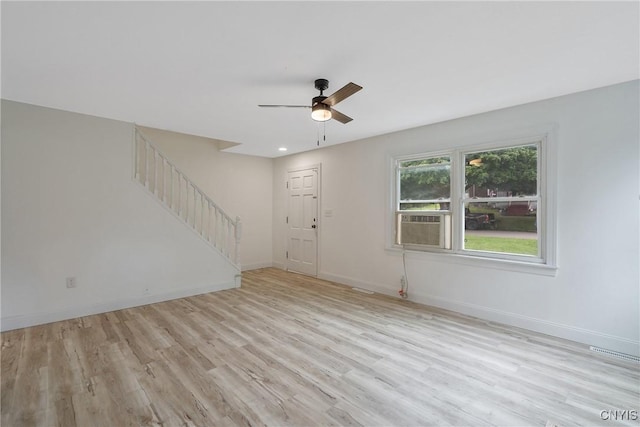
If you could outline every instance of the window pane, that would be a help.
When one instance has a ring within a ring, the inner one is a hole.
[[[539,256],[537,224],[537,213],[535,209],[536,202],[516,202],[507,203],[503,209],[495,203],[465,203],[465,214],[464,249],[482,251],[521,255]]]
[[[537,195],[537,160],[538,154],[537,145],[528,145],[497,150],[469,153],[465,157],[465,191],[468,197],[502,197],[533,196]]]
[[[440,157],[406,161],[400,162],[400,195],[399,208],[402,210],[448,210],[450,198],[450,159],[447,155],[446,157]]]

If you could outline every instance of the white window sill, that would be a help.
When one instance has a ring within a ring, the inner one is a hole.
[[[406,248],[404,252],[413,259],[434,260],[446,263],[484,268],[511,271],[520,273],[533,274],[547,276],[555,276],[558,270],[557,266],[549,265],[535,262],[531,262],[503,259],[484,256],[478,256],[456,253],[444,250],[419,250]],[[393,253],[403,253],[403,248],[399,246],[387,247],[386,251]]]

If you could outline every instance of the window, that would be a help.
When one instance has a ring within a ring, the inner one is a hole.
[[[414,250],[429,251],[503,260],[552,265],[550,245],[552,238],[546,219],[545,180],[544,149],[545,137],[522,142],[468,149],[398,158],[394,159],[395,167],[396,197],[394,221],[395,245]]]
[[[396,234],[396,243],[403,245],[409,244],[445,248],[451,248],[451,156],[437,156],[401,161],[398,165],[399,195]]]
[[[463,231],[463,246],[464,250],[491,252],[514,255],[540,257],[539,240],[537,222],[537,207],[539,203],[538,188],[538,144],[484,151],[464,153],[464,165],[465,191],[462,198],[465,214],[465,225]]]

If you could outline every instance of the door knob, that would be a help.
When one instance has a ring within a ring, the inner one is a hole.
[[[314,224],[310,227],[314,229],[316,228],[316,225]]]

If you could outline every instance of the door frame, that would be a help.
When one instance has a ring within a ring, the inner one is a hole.
[[[316,201],[317,205],[317,213],[316,250],[316,275],[312,277],[320,277],[321,257],[320,249],[321,247],[321,231],[323,226],[321,218],[321,180],[322,174],[321,163],[317,163],[315,164],[307,165],[288,168],[285,183],[286,199],[285,222],[287,217],[290,216],[289,195],[289,190],[287,186],[289,179],[289,174],[292,172],[297,172],[305,170],[313,169],[317,170],[317,197]],[[288,223],[284,237],[285,242],[284,247],[287,252],[289,248]],[[288,259],[285,255],[284,269],[288,272]]]

